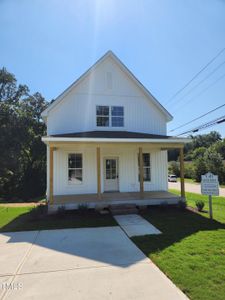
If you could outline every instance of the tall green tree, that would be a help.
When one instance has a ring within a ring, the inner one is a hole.
[[[41,119],[41,111],[46,107],[47,103],[43,97],[38,93],[29,96],[29,88],[25,85],[17,85],[16,77],[4,68],[0,70],[0,151],[1,155],[0,160],[0,196],[7,198],[15,197],[24,199],[24,200],[44,194],[45,190],[45,148],[41,140],[41,136],[44,135],[46,130],[45,125]]]

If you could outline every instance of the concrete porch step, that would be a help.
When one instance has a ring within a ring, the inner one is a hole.
[[[138,209],[137,209],[136,205],[128,204],[123,204],[119,205],[111,205],[109,206],[109,210],[112,214],[113,215],[117,215],[132,214],[136,214],[138,213]]]

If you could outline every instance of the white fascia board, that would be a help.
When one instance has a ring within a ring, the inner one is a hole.
[[[179,138],[159,139],[145,139],[147,138],[140,139],[118,138],[79,138],[59,137],[42,137],[42,141],[46,143],[53,142],[83,142],[102,143],[151,143],[164,143],[162,144],[171,143],[186,143],[191,142],[191,139],[185,138]]]

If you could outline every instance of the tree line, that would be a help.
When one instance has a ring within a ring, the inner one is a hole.
[[[45,194],[46,184],[46,148],[40,138],[46,134],[46,127],[41,118],[41,113],[46,107],[48,103],[40,93],[30,95],[29,88],[25,85],[18,84],[14,75],[9,72],[3,67],[0,71],[0,160],[0,198],[6,199],[21,199],[25,201],[31,198],[42,196]]]
[[[192,142],[185,145],[184,149],[185,171],[185,178],[191,178],[199,182],[201,181],[201,175],[209,171],[217,175],[218,175],[220,183],[223,184],[225,183],[225,167],[224,163],[225,159],[225,139],[222,139],[220,133],[213,131],[208,134],[194,136],[190,136],[192,140]],[[169,172],[174,174],[178,176],[180,175],[179,164],[178,162],[179,158],[179,152],[175,150],[171,150],[168,154],[169,162]]]

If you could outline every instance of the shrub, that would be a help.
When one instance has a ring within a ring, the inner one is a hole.
[[[177,206],[180,210],[185,210],[187,206],[187,202],[182,200],[179,200]]]
[[[167,201],[165,200],[161,202],[160,205],[160,209],[165,210],[167,209],[169,205]]]
[[[79,212],[81,213],[85,213],[88,209],[88,205],[85,203],[81,204],[79,204],[78,209]]]
[[[205,204],[204,201],[200,200],[197,200],[195,203],[198,210],[198,211],[202,211],[204,207]]]
[[[64,218],[66,213],[66,210],[64,205],[60,206],[57,208],[57,214],[60,218]]]

